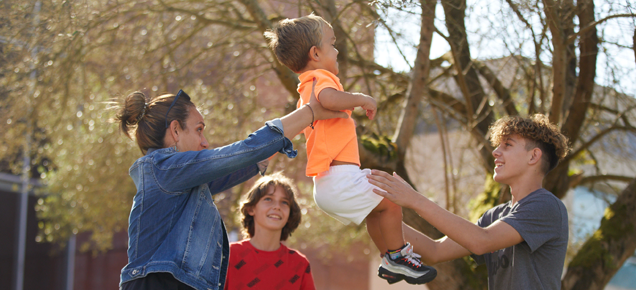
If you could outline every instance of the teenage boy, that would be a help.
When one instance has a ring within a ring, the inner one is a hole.
[[[397,175],[375,170],[369,176],[370,182],[380,188],[376,193],[402,206],[410,208],[447,236],[435,241],[409,227],[404,227],[407,240],[414,244],[423,261],[430,265],[470,255],[479,264],[487,263],[489,289],[560,289],[560,283],[568,241],[568,218],[566,209],[562,201],[541,186],[544,178],[568,152],[567,138],[543,115],[536,115],[530,118],[505,117],[495,122],[491,129],[491,144],[496,148],[492,153],[495,159],[494,180],[500,183],[509,185],[512,197],[510,201],[492,208],[482,215],[476,225],[445,210],[417,192]]]
[[[282,242],[288,238],[301,222],[301,210],[296,200],[296,191],[295,187],[290,179],[278,172],[259,179],[247,194],[241,206],[243,233],[250,238],[230,244],[230,257],[225,290],[244,289],[274,289],[297,290],[315,290],[310,264],[306,257],[298,251],[285,246]]]

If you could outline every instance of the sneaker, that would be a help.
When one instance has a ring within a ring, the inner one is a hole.
[[[378,276],[383,279],[387,280],[388,284],[393,284],[403,280],[410,284],[424,284],[433,280],[437,276],[437,271],[432,267],[423,265],[418,254],[415,254],[411,245],[407,242],[407,246],[401,250],[401,256],[393,260],[387,252],[384,256],[382,262],[378,270]]]

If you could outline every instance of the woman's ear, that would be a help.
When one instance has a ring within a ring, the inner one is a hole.
[[[174,141],[177,142],[179,141],[179,137],[181,128],[178,120],[174,120],[170,123],[169,128],[169,133]]]

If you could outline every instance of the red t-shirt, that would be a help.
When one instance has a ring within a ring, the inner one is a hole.
[[[285,290],[315,290],[314,283],[309,262],[304,255],[297,251],[289,248],[282,244],[278,250],[269,252],[259,250],[253,247],[249,240],[244,240],[230,244],[230,257],[227,276],[224,290],[252,289]]]

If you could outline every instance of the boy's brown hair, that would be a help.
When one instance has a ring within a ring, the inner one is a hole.
[[[295,72],[299,72],[304,69],[309,61],[309,51],[313,46],[320,47],[323,35],[323,27],[326,25],[330,27],[332,26],[321,17],[313,14],[293,19],[286,19],[282,20],[271,30],[266,31],[264,35],[269,41],[269,46],[274,51],[279,62],[286,66]]]
[[[254,207],[268,192],[271,187],[281,187],[285,192],[289,203],[290,211],[287,222],[282,230],[280,240],[285,241],[299,225],[301,221],[301,209],[297,202],[295,197],[297,193],[296,189],[291,180],[280,172],[276,172],[276,173],[259,178],[247,194],[245,200],[242,202],[240,210],[243,216],[242,221],[243,229],[243,233],[249,236],[250,238],[254,236],[255,232],[255,226],[254,217],[248,213],[249,209]]]
[[[541,169],[546,174],[556,167],[561,160],[566,156],[569,150],[568,141],[567,137],[562,134],[557,126],[550,123],[547,117],[542,114],[536,114],[529,118],[524,118],[517,116],[506,116],[496,121],[490,128],[490,134],[491,144],[496,147],[507,137],[513,135],[518,135],[526,140],[526,150],[530,150],[534,148],[538,148],[543,152]]]

